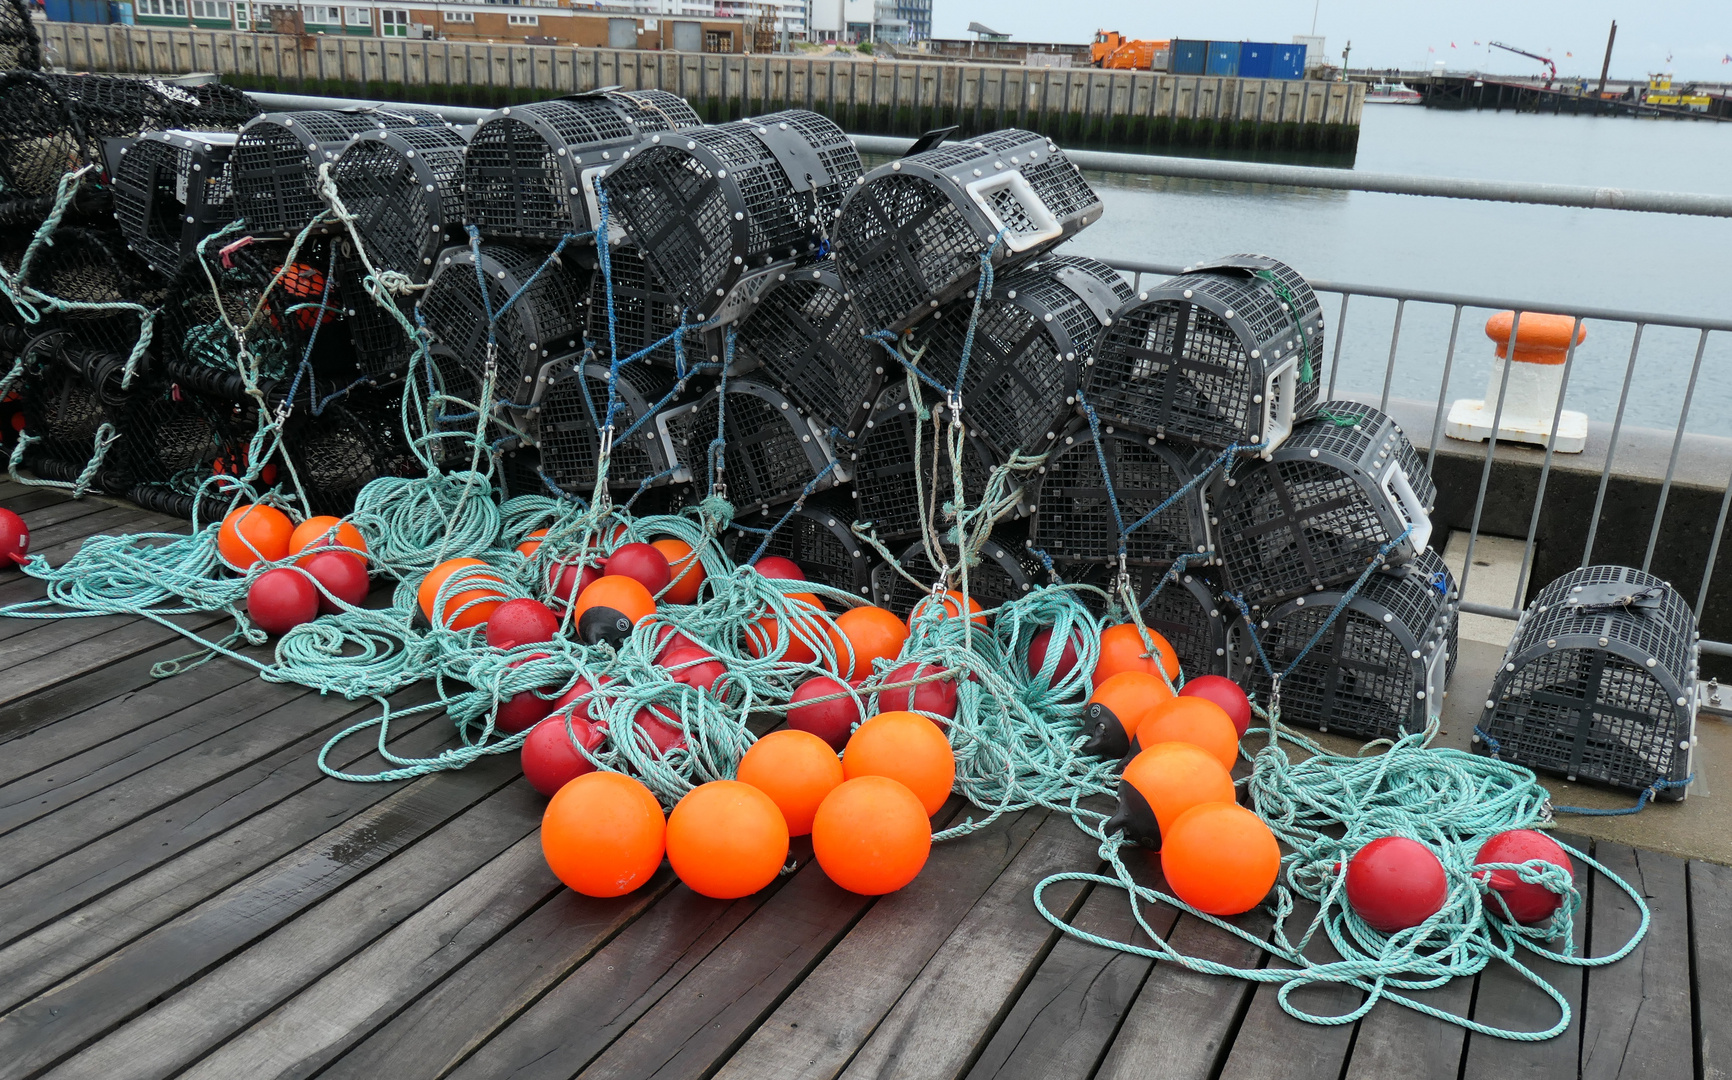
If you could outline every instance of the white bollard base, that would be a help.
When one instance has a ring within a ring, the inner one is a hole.
[[[1483,400],[1459,399],[1452,405],[1446,424],[1447,437],[1474,442],[1486,441],[1492,436],[1495,402],[1490,406]],[[1498,441],[1546,445],[1551,435],[1551,417],[1513,415],[1507,405],[1496,432]],[[1585,413],[1564,410],[1559,417],[1555,451],[1559,453],[1581,453],[1585,447],[1588,430],[1588,419]]]

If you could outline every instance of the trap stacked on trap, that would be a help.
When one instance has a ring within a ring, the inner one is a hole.
[[[865,543],[852,533],[853,509],[848,501],[833,492],[814,495],[771,532],[786,511],[775,508],[761,509],[758,513],[742,515],[724,537],[724,545],[735,562],[746,563],[763,547],[763,554],[791,559],[800,566],[809,579],[865,598],[873,595],[874,561]]]
[[[235,209],[229,161],[238,137],[235,133],[174,131],[144,133],[135,139],[108,139],[107,151],[115,218],[129,248],[157,272],[171,275],[194,250],[198,242],[234,219]]]
[[[738,122],[648,136],[603,181],[612,209],[661,281],[672,285],[694,321],[735,322],[750,311],[750,293],[772,281],[777,271],[821,258],[829,225],[843,198],[861,174],[860,158],[851,141],[834,123],[813,111],[789,110]]]
[[[727,380],[686,405],[664,411],[656,417],[676,455],[700,486],[706,486],[713,467],[719,488],[743,516],[795,500],[807,492],[831,489],[850,480],[851,470],[837,458],[832,438],[818,421],[802,412],[790,398],[769,384],[748,376]]]
[[[1697,702],[1698,634],[1693,613],[1681,595],[1662,579],[1629,567],[1598,565],[1574,570],[1545,587],[1523,613],[1497,673],[1474,735],[1474,750],[1572,780],[1588,780],[1632,790],[1656,788],[1658,799],[1681,800],[1692,772]]]
[[[672,336],[681,326],[682,305],[678,294],[661,280],[636,247],[627,242],[609,248],[607,265],[594,273],[585,303],[585,327],[588,340],[600,351],[626,359],[642,354],[646,362],[667,368],[677,368],[682,352],[688,365],[700,359],[700,335],[690,330],[679,340]]]
[[[895,361],[869,337],[831,262],[814,267],[782,270],[765,290],[754,297],[751,311],[739,326],[734,362],[741,368],[754,367],[823,424],[851,440],[860,437],[886,375],[886,364]]]
[[[980,257],[990,250],[992,265],[1001,272],[1033,260],[1099,218],[1103,206],[1078,169],[1052,141],[1028,131],[1007,129],[966,141],[942,145],[875,168],[847,196],[832,229],[840,272],[866,324],[874,330],[904,330],[972,287],[981,274]]]
[[[902,540],[921,535],[923,521],[942,531],[950,526],[942,507],[955,499],[955,466],[959,466],[966,500],[976,506],[985,494],[991,472],[1000,461],[976,431],[961,432],[961,460],[953,463],[951,448],[953,415],[943,403],[911,398],[905,381],[896,378],[879,396],[861,437],[847,447],[855,519],[882,540]],[[927,410],[927,420],[920,419],[921,409]]]
[[[612,431],[607,479],[610,487],[632,488],[683,481],[690,478],[671,447],[665,430],[655,422],[655,412],[666,404],[675,389],[675,379],[667,372],[639,364],[622,366],[613,387],[614,415],[609,416],[608,364],[572,362],[554,376],[536,408],[541,471],[562,491],[584,498],[590,497],[597,481],[603,432],[611,421]]]
[[[1282,675],[1279,717],[1284,722],[1365,739],[1391,738],[1420,731],[1441,716],[1443,694],[1456,657],[1458,595],[1453,577],[1437,552],[1423,548],[1405,565],[1372,573],[1351,600],[1343,586],[1296,597],[1235,622],[1228,635],[1232,671],[1241,684],[1268,702],[1273,684],[1251,638],[1253,631],[1270,666]],[[1345,601],[1345,607],[1325,629],[1332,612]]]

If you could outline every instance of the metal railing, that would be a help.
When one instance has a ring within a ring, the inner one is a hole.
[[[1451,379],[1456,370],[1464,312],[1477,309],[1517,311],[1512,340],[1519,331],[1520,312],[1547,312],[1575,319],[1561,377],[1562,386],[1539,467],[1526,527],[1522,559],[1509,605],[1462,602],[1464,612],[1512,620],[1519,619],[1535,565],[1543,508],[1554,471],[1558,426],[1578,362],[1576,336],[1587,321],[1630,327],[1631,343],[1579,560],[1572,560],[1566,569],[1592,564],[1616,468],[1619,446],[1629,433],[1626,417],[1645,330],[1658,326],[1695,331],[1696,341],[1688,379],[1640,565],[1645,572],[1653,570],[1686,436],[1686,427],[1699,387],[1710,334],[1732,336],[1732,320],[1624,310],[1310,279],[1319,296],[1339,297],[1328,332],[1335,337],[1325,397],[1341,393],[1370,395],[1372,386],[1340,386],[1343,342],[1347,340],[1352,299],[1394,300],[1395,306],[1381,382],[1376,391],[1379,409],[1389,411],[1403,324],[1412,305],[1435,305],[1449,314],[1449,337],[1441,350],[1442,366],[1426,449],[1428,469],[1435,469],[1445,439],[1444,422],[1451,401]],[[1500,443],[1495,436],[1482,445],[1456,439],[1449,452],[1456,457],[1480,453],[1480,467],[1459,586],[1466,597]],[[1701,622],[1732,503],[1732,475],[1730,471],[1719,499],[1718,512],[1700,568],[1693,611]],[[1102,260],[1128,276],[1140,292],[1145,275],[1165,277],[1184,272],[1183,266],[1108,258]],[[1501,422],[1512,364],[1505,364],[1494,411],[1493,429]],[[1732,644],[1703,635],[1703,652],[1732,657]],[[1537,446],[1518,452],[1533,455]]]

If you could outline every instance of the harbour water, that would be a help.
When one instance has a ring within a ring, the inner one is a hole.
[[[1274,254],[1310,277],[1353,283],[1447,291],[1536,303],[1572,302],[1608,308],[1724,318],[1732,317],[1732,220],[1113,175],[1093,177],[1106,202],[1107,216],[1073,243],[1078,253],[1173,264],[1241,251]],[[1720,193],[1732,186],[1732,124],[1445,111],[1395,106],[1367,106],[1355,168],[1359,170]],[[1676,424],[1698,345],[1698,331],[1650,327],[1643,334],[1626,422],[1671,429]],[[1591,321],[1572,376],[1566,406],[1610,422],[1630,356],[1631,327]],[[1398,397],[1437,399],[1453,309],[1410,303],[1404,313],[1392,391]],[[1349,306],[1337,388],[1378,392],[1387,366],[1395,302],[1356,297]],[[1687,426],[1692,432],[1732,435],[1732,333],[1713,333],[1708,339]],[[1493,351],[1482,330],[1488,310],[1465,311],[1448,397],[1481,397]],[[1324,296],[1330,352],[1334,351],[1339,297]]]

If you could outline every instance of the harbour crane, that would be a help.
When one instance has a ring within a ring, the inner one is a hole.
[[[1491,46],[1536,60],[1544,64],[1547,70],[1545,88],[1550,89],[1557,77],[1557,69],[1553,60],[1545,56],[1499,42],[1490,41]]]

